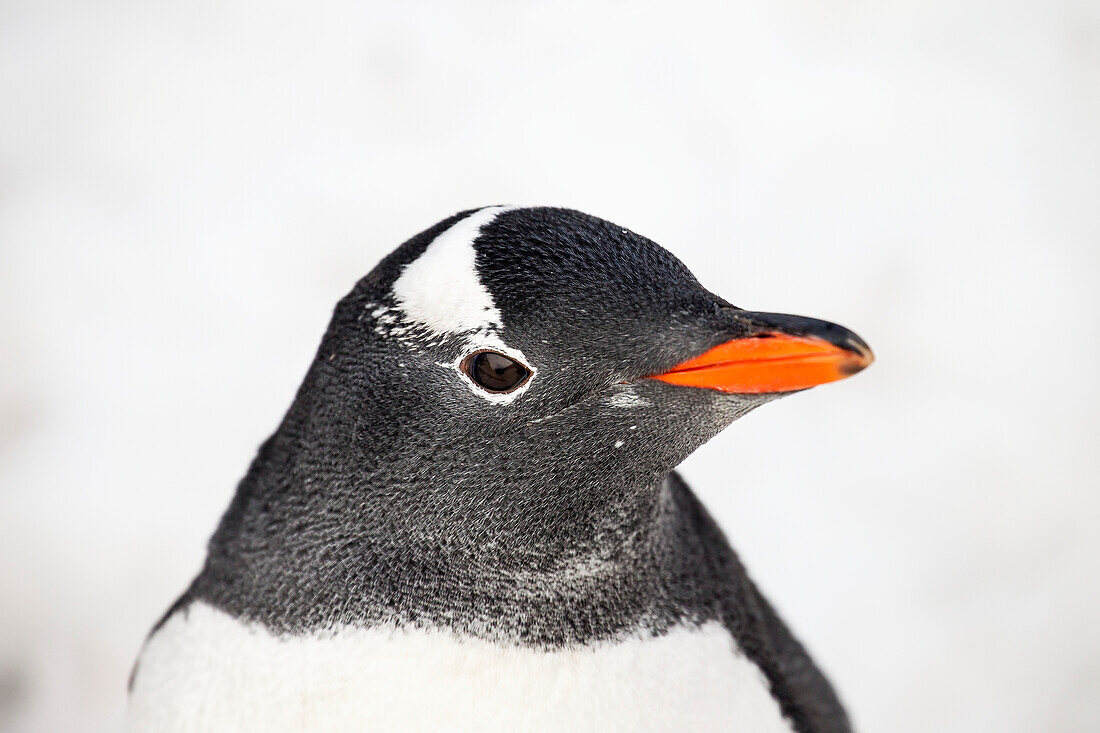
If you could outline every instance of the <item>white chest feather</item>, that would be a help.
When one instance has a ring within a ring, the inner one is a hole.
[[[245,625],[206,604],[194,603],[186,614],[177,613],[150,639],[142,653],[130,701],[129,722],[132,731],[457,731],[791,731],[769,693],[762,672],[737,650],[732,638],[719,624],[678,628],[661,637],[647,636],[551,652],[495,645],[442,632],[349,629],[307,637],[277,637],[260,627]]]

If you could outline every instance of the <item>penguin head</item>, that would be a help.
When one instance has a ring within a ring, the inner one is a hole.
[[[864,341],[845,328],[819,320],[743,310],[706,290],[679,260],[657,244],[615,224],[569,209],[493,207],[460,213],[415,236],[390,254],[340,302],[312,367],[284,424],[262,451],[243,490],[281,497],[305,489],[322,498],[325,514],[349,513],[384,528],[395,544],[423,541],[521,545],[533,553],[552,543],[565,548],[602,533],[630,533],[629,523],[650,512],[663,476],[737,417],[776,397],[856,373],[872,360]],[[264,475],[282,475],[279,488],[264,489]]]
[[[509,431],[520,441],[525,436],[516,426],[629,412],[676,435],[712,433],[748,410],[775,397],[854,374],[871,362],[871,351],[859,337],[842,327],[815,319],[745,311],[706,290],[677,258],[655,243],[615,224],[570,209],[490,207],[456,215],[412,239],[384,260],[357,288],[344,306],[358,311],[353,329],[367,332],[352,340],[363,351],[347,353],[349,371],[361,370],[363,383],[385,386],[389,403],[404,405],[410,417],[445,432],[461,428],[481,435]],[[680,424],[668,410],[685,401],[700,411],[691,419],[695,427]],[[596,433],[585,438],[604,442],[612,436]]]

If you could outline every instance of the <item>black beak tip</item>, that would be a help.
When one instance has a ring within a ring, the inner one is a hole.
[[[838,369],[843,377],[848,377],[860,372],[868,366],[869,362],[861,360],[852,359],[843,362],[838,365]]]
[[[771,330],[793,336],[805,336],[819,338],[839,348],[859,356],[858,362],[862,364],[856,371],[870,364],[874,359],[873,352],[864,340],[852,331],[838,324],[814,318],[784,314],[752,312],[741,311],[741,316],[745,318],[757,328],[766,331]]]
[[[867,366],[874,361],[874,354],[868,345],[859,336],[849,330],[846,337],[842,343],[836,344],[839,346],[858,355],[862,363],[856,371],[858,371]]]

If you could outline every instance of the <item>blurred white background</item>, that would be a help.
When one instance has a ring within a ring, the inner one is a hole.
[[[739,422],[684,464],[684,473],[721,522],[756,578],[831,676],[860,728],[870,731],[1100,730],[1100,473],[1097,376],[1100,255],[1100,4],[1067,0],[734,3],[522,2],[69,2],[4,0],[0,13],[0,728],[9,731],[117,730],[121,724],[127,672],[147,630],[199,568],[206,540],[256,448],[287,408],[337,300],[394,245],[458,209],[499,202],[566,205],[614,220],[660,242],[682,258],[710,289],[745,307],[826,317],[854,328],[875,348],[879,361],[861,376],[768,406]]]

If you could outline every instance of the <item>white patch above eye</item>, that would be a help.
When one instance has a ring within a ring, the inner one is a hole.
[[[494,206],[479,210],[456,223],[437,237],[417,259],[407,265],[394,283],[392,292],[402,321],[419,326],[438,336],[463,336],[467,348],[453,363],[439,364],[455,371],[475,394],[495,404],[508,404],[526,392],[538,371],[520,350],[507,345],[500,336],[501,314],[477,273],[475,243],[482,229],[503,212],[516,208],[509,206]],[[462,369],[462,362],[471,353],[485,349],[501,352],[523,363],[531,372],[531,376],[520,388],[508,393],[490,393],[475,384]],[[404,335],[412,326],[393,325],[399,320],[390,309],[383,307],[371,313],[389,335]]]
[[[408,320],[415,322],[440,335],[458,335],[473,332],[495,331],[501,327],[501,316],[489,292],[481,282],[477,270],[474,243],[483,228],[500,214],[514,207],[494,206],[479,210],[459,221],[437,237],[416,260],[408,264],[394,283],[392,291],[398,307]]]

